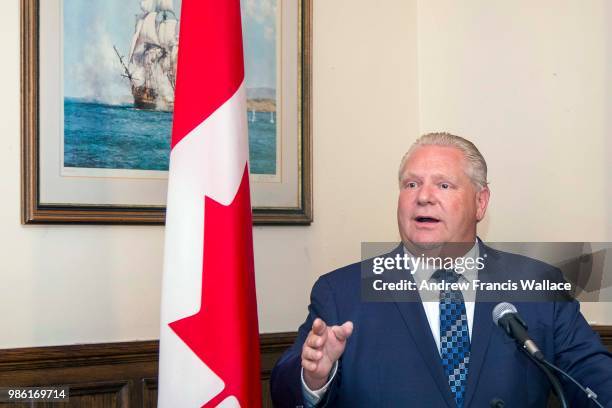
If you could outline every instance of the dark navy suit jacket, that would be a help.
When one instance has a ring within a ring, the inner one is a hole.
[[[424,310],[420,302],[362,302],[361,297],[361,263],[356,263],[321,276],[313,287],[308,317],[300,327],[296,342],[277,362],[271,376],[271,392],[275,407],[295,407],[303,404],[301,381],[301,349],[315,318],[320,317],[329,325],[341,324],[349,320],[354,323],[354,331],[340,360],[337,374],[320,406],[341,407],[456,407],[441,362]],[[472,332],[471,354],[464,407],[489,407],[493,398],[503,399],[507,407],[546,407],[550,387],[547,379],[506,334],[492,323],[492,310],[496,303],[480,301],[477,293]],[[598,394],[600,403],[606,407],[612,407],[612,355],[606,351],[597,335],[583,318],[577,301],[515,303],[519,312],[528,325],[530,335],[540,347],[546,358],[567,371]],[[506,277],[521,275],[527,278],[558,276],[559,271],[546,264],[521,256],[494,250],[480,243],[480,255],[486,254],[485,268],[478,273],[481,281],[505,281]],[[565,391],[572,407],[589,407],[594,405],[579,393],[575,386],[563,381]]]

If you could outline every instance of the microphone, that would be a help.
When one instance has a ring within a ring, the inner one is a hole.
[[[545,364],[546,360],[534,341],[530,339],[527,330],[527,326],[523,319],[518,314],[516,307],[510,303],[503,302],[496,305],[492,312],[493,322],[502,329],[521,346],[523,350],[544,373],[550,381],[552,387],[560,401],[562,408],[568,408],[568,404],[559,381]]]
[[[563,408],[567,408],[568,406],[561,384],[556,376],[553,375],[551,369],[564,376],[577,386],[585,395],[599,407],[604,408],[597,399],[597,394],[588,387],[585,387],[581,384],[569,374],[552,363],[546,360],[536,344],[529,336],[527,330],[527,326],[523,319],[520,317],[516,308],[512,303],[502,302],[495,306],[492,312],[492,317],[495,324],[502,329],[519,344],[536,365],[543,371],[548,378]],[[503,401],[494,398],[490,403],[493,408],[495,402],[498,407],[502,407]]]
[[[516,307],[512,303],[503,302],[496,305],[493,310],[492,313],[493,322],[499,327],[503,329],[508,335],[516,341],[532,356],[539,361],[543,361],[544,357],[542,353],[534,341],[529,337],[526,324],[518,314]]]

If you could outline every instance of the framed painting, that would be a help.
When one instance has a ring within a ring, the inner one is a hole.
[[[181,0],[21,0],[22,223],[41,223],[163,224],[164,220],[177,54],[180,47],[179,37]],[[312,0],[241,0],[245,57],[251,183],[254,224],[309,224],[312,220],[311,79],[311,38]]]

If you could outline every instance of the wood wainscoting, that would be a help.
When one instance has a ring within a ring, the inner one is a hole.
[[[65,385],[70,386],[70,401],[66,404],[50,403],[26,404],[0,403],[0,407],[55,407],[60,406],[98,408],[118,407],[122,408],[137,407],[155,407],[157,400],[157,387],[158,341],[139,341],[131,342],[43,347],[0,350],[0,387],[23,386],[42,386]],[[296,336],[295,332],[263,334],[260,337],[261,361],[261,381],[264,407],[271,407],[269,388],[270,374],[275,363],[281,355],[293,342]],[[612,351],[612,326],[594,326],[606,346]]]

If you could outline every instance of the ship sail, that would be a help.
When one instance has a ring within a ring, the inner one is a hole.
[[[132,39],[130,50],[128,56],[128,61],[132,61],[134,51],[136,47],[140,36],[140,32],[142,28],[143,21],[142,19],[138,19],[136,23],[135,31],[133,36]]]
[[[162,20],[159,24],[158,33],[159,31],[159,43],[164,47],[170,49],[176,44],[177,40],[177,27],[178,21],[171,19]]]
[[[149,59],[147,54],[151,53],[153,47],[160,47],[158,35],[156,29],[156,13],[154,12],[149,13],[137,23],[137,28],[138,30],[134,35],[133,45],[128,58],[129,63],[135,65],[134,69],[138,70],[144,66]]]
[[[143,12],[145,13],[149,13],[157,10],[158,4],[158,0],[140,0],[140,6]]]
[[[144,19],[140,33],[140,39],[143,43],[156,46],[160,45],[159,37],[158,37],[156,20],[157,16],[157,12],[148,13]]]
[[[173,4],[173,0],[158,0],[157,9],[157,11],[169,11],[174,12]]]

